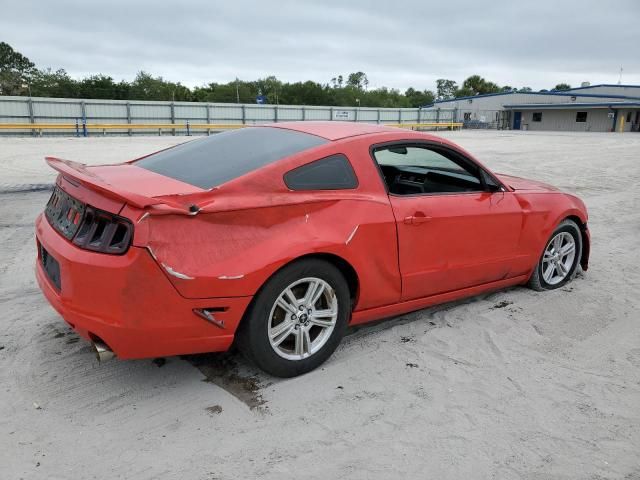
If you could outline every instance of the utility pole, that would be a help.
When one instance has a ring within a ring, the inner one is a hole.
[[[237,101],[238,105],[240,103],[239,92],[239,88],[238,79],[236,79],[236,91]]]
[[[621,65],[620,70],[618,84],[619,85],[621,85],[622,76],[623,72],[623,68]]]

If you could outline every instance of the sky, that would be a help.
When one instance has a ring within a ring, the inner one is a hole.
[[[140,70],[192,87],[212,82],[227,82],[235,79],[252,80],[271,75],[288,82],[310,80],[326,84],[336,75],[359,71],[367,73],[371,88],[386,86],[403,90],[409,87],[434,90],[436,78],[446,78],[461,82],[474,73],[501,85],[549,89],[561,82],[580,87],[581,82],[618,83],[622,66],[622,84],[640,84],[640,0],[564,0],[546,1],[491,0],[477,1],[383,0],[215,1],[136,1],[0,0],[0,38],[35,62],[39,68],[63,69],[76,78],[101,73],[118,80],[132,80]]]

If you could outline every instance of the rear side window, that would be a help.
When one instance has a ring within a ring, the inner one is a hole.
[[[284,176],[284,181],[288,188],[292,190],[328,190],[351,189],[356,188],[358,184],[357,178],[349,161],[343,154],[336,154],[310,163],[297,168],[288,172]]]
[[[264,127],[250,127],[218,134],[202,139],[191,141],[151,155],[135,162],[134,165],[177,180],[205,189],[210,189],[281,159],[329,142],[323,138],[305,133],[280,128]]]

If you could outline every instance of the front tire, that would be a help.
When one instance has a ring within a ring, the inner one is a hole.
[[[349,288],[341,272],[331,263],[318,259],[305,259],[284,267],[274,275],[257,294],[240,327],[237,336],[238,346],[242,353],[265,372],[278,377],[291,377],[303,374],[314,369],[328,359],[337,347],[345,332],[351,311]]]
[[[582,237],[578,226],[573,220],[564,220],[554,231],[548,241],[527,286],[537,291],[549,290],[562,287],[574,277],[582,254]]]

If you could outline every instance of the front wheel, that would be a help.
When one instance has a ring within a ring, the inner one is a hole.
[[[582,237],[578,226],[572,220],[565,220],[554,230],[530,279],[528,285],[533,289],[539,291],[559,288],[572,279],[577,269],[582,251]]]
[[[258,293],[238,332],[238,345],[243,354],[266,372],[278,377],[290,377],[306,373],[324,362],[335,350],[344,334],[350,315],[351,304],[348,285],[340,271],[330,263],[319,259],[307,259],[292,264],[277,272]]]

